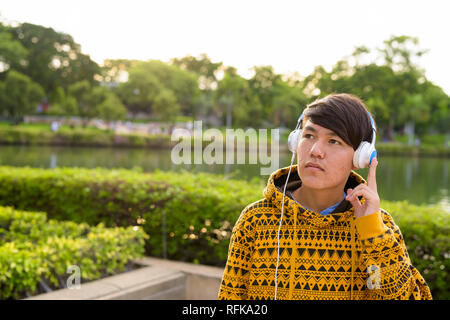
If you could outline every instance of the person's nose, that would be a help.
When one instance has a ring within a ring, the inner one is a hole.
[[[316,141],[312,146],[311,150],[310,151],[311,156],[314,157],[319,158],[323,158],[325,154],[324,153],[324,149],[320,141]]]

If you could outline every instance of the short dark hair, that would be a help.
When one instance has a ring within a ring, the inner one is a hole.
[[[333,131],[342,139],[356,150],[362,141],[372,142],[372,138],[373,132],[368,109],[359,97],[351,94],[343,93],[338,94],[331,94],[323,98],[317,100],[308,105],[304,111],[303,124],[309,119],[315,124],[319,125]]]

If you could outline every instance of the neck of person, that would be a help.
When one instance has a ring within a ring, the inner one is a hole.
[[[292,192],[292,194],[297,202],[298,202],[303,206],[316,212],[320,212],[339,202],[343,200],[344,194],[344,185],[330,189],[312,189],[302,185],[302,186]]]

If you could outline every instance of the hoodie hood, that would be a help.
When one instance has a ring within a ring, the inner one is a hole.
[[[299,219],[305,220],[319,227],[325,227],[336,222],[346,220],[354,217],[353,208],[350,202],[344,199],[332,213],[324,216],[317,212],[312,211],[303,207],[288,196],[288,191],[293,191],[300,187],[302,183],[298,174],[297,165],[293,165],[286,188],[286,194],[284,200],[284,215],[288,218],[294,213],[299,213]],[[264,197],[274,205],[281,211],[282,206],[283,190],[289,170],[289,166],[278,170],[271,174],[266,187],[264,190]],[[366,184],[366,181],[358,174],[352,170],[350,173],[343,191],[349,188],[353,189],[358,185],[362,183]],[[364,201],[363,197],[359,197],[359,198],[363,204]]]

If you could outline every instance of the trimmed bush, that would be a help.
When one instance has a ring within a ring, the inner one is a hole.
[[[22,209],[46,211],[51,218],[93,224],[101,222],[110,227],[140,224],[151,237],[146,242],[146,255],[163,256],[163,239],[166,238],[167,257],[171,259],[218,266],[225,266],[231,231],[240,213],[245,206],[262,198],[264,185],[256,181],[250,182],[227,179],[222,175],[165,172],[143,173],[139,170],[122,170],[59,168],[50,170],[29,168],[0,167],[0,204],[13,206]],[[411,205],[406,202],[390,202],[382,201],[382,206],[391,214],[403,233],[412,260],[428,282],[435,298],[450,299],[448,275],[450,248],[449,233],[449,214],[437,207],[432,207]]]
[[[15,210],[9,207],[0,207],[0,299],[17,299],[38,294],[50,289],[58,289],[66,287],[67,278],[71,275],[67,273],[68,266],[77,266],[80,270],[81,282],[90,281],[121,272],[130,264],[131,259],[142,257],[144,252],[144,243],[147,236],[140,227],[118,228],[111,229],[105,228],[102,224],[92,227],[85,223],[78,224],[70,221],[47,220],[46,214],[42,212],[30,212]]]
[[[377,152],[381,155],[386,155],[403,156],[401,157],[410,156],[427,156],[446,157],[450,157],[450,148],[448,148],[443,145],[428,145],[414,146],[410,146],[406,144],[396,143],[382,143],[376,145]]]
[[[10,126],[1,125],[0,128],[0,144],[38,145],[84,146],[101,147],[137,147],[168,148],[177,143],[170,141],[170,136],[164,135],[115,134],[112,130],[102,130],[91,128],[62,128],[57,132],[53,132],[48,128],[44,127]]]
[[[410,204],[406,201],[392,202],[382,201],[381,206],[389,212],[393,218],[395,222],[400,228],[405,240],[412,263],[421,273],[426,280],[435,299],[450,299],[450,277],[449,273],[450,267],[450,214],[437,207],[431,207],[424,205],[419,206]]]
[[[421,142],[423,145],[434,146],[445,146],[445,134],[430,134],[422,137],[421,138]],[[397,135],[394,139],[394,141],[403,144],[408,144],[409,138],[409,136],[405,134],[406,135]],[[417,135],[414,137],[417,138]]]
[[[151,237],[146,244],[146,253],[156,256],[162,256],[162,229],[164,220],[166,225],[167,251],[168,257],[177,260],[199,262],[212,265],[222,265],[226,259],[228,247],[227,240],[234,224],[242,209],[248,204],[262,197],[263,185],[255,183],[250,184],[245,181],[228,180],[211,174],[192,174],[187,172],[167,173],[158,171],[151,174],[144,174],[139,170],[122,170],[67,168],[56,168],[52,170],[30,168],[0,167],[0,205],[10,205],[23,210],[46,211],[49,218],[94,224],[102,222],[108,227],[125,226],[140,224]]]

